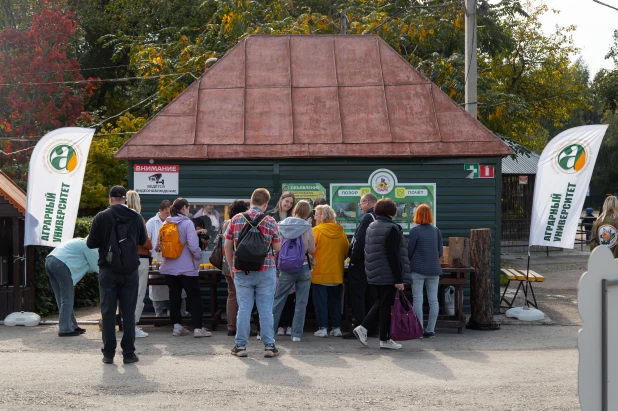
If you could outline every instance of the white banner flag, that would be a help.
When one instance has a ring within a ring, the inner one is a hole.
[[[573,128],[565,131],[552,139],[543,151],[538,164],[535,186],[529,245],[535,245],[568,248],[574,248],[575,241],[583,205],[599,150],[608,125],[594,125]]]
[[[27,206],[25,224],[25,245],[39,245],[55,247],[65,240],[72,239],[75,226],[88,154],[95,129],[70,127],[58,129],[46,134],[35,146],[29,165],[27,195]]]

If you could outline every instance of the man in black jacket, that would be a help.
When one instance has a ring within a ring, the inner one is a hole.
[[[121,186],[113,186],[109,194],[109,201],[110,207],[95,216],[87,241],[88,248],[98,248],[99,252],[98,264],[99,268],[100,301],[102,318],[103,362],[112,365],[117,345],[115,331],[116,308],[119,303],[125,327],[121,343],[123,354],[123,360],[125,364],[137,362],[138,358],[135,354],[135,311],[137,300],[139,280],[137,267],[132,273],[121,273],[113,270],[108,262],[106,257],[109,250],[111,233],[117,223],[117,219],[127,220],[127,239],[134,244],[144,245],[148,239],[142,217],[137,213],[126,206],[126,189]],[[127,258],[139,261],[137,247],[134,248],[135,255]]]
[[[365,270],[365,260],[364,253],[366,232],[369,225],[376,220],[374,212],[374,207],[377,201],[376,196],[371,193],[367,193],[361,197],[360,203],[360,207],[365,213],[354,234],[349,250],[350,263],[348,269],[348,299],[352,314],[352,318],[354,326],[360,325],[363,321],[368,311],[374,304],[377,297],[375,288],[368,286]],[[355,339],[354,333],[348,333],[343,336],[344,339]],[[370,330],[371,333],[376,330]]]

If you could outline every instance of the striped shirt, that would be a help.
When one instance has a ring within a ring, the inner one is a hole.
[[[258,227],[264,236],[265,244],[269,247],[280,242],[278,227],[273,217],[267,216]],[[239,236],[243,228],[247,223],[242,214],[238,214],[232,218],[225,234],[225,239],[231,241],[233,240],[235,245],[237,244]],[[264,263],[259,271],[264,271],[268,269],[276,267],[272,251],[271,249],[264,262]],[[253,206],[248,212],[250,220],[254,220],[258,215],[262,214],[259,208]],[[232,268],[233,272],[242,272],[244,271]]]

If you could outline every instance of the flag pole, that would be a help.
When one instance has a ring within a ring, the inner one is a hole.
[[[525,299],[525,304],[528,308],[529,306],[529,301],[527,291],[528,293],[529,277],[530,265],[531,255],[530,250],[531,246],[529,244],[528,253],[528,258],[527,265],[526,276],[525,293],[524,291]]]

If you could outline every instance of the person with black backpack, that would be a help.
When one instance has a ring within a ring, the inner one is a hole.
[[[112,364],[115,354],[117,344],[115,331],[116,309],[119,303],[122,316],[124,331],[121,344],[123,352],[123,360],[125,364],[137,362],[138,358],[135,352],[135,313],[137,301],[139,284],[138,269],[140,262],[137,246],[147,244],[148,238],[142,217],[136,212],[128,208],[126,204],[126,189],[121,186],[113,186],[109,193],[109,201],[110,207],[95,216],[87,240],[87,247],[91,249],[98,248],[99,254],[98,258],[101,314],[102,318],[103,360],[104,364]]]
[[[273,303],[276,285],[276,268],[273,254],[281,249],[281,244],[277,224],[272,217],[264,214],[270,199],[270,193],[264,187],[256,190],[252,194],[249,211],[232,217],[225,234],[225,254],[232,270],[236,289],[236,296],[239,307],[238,311],[235,344],[231,352],[234,356],[247,357],[246,347],[250,333],[250,319],[254,301],[257,306],[260,316],[261,339],[265,346],[264,357],[273,357],[279,355],[275,345],[273,319]]]

